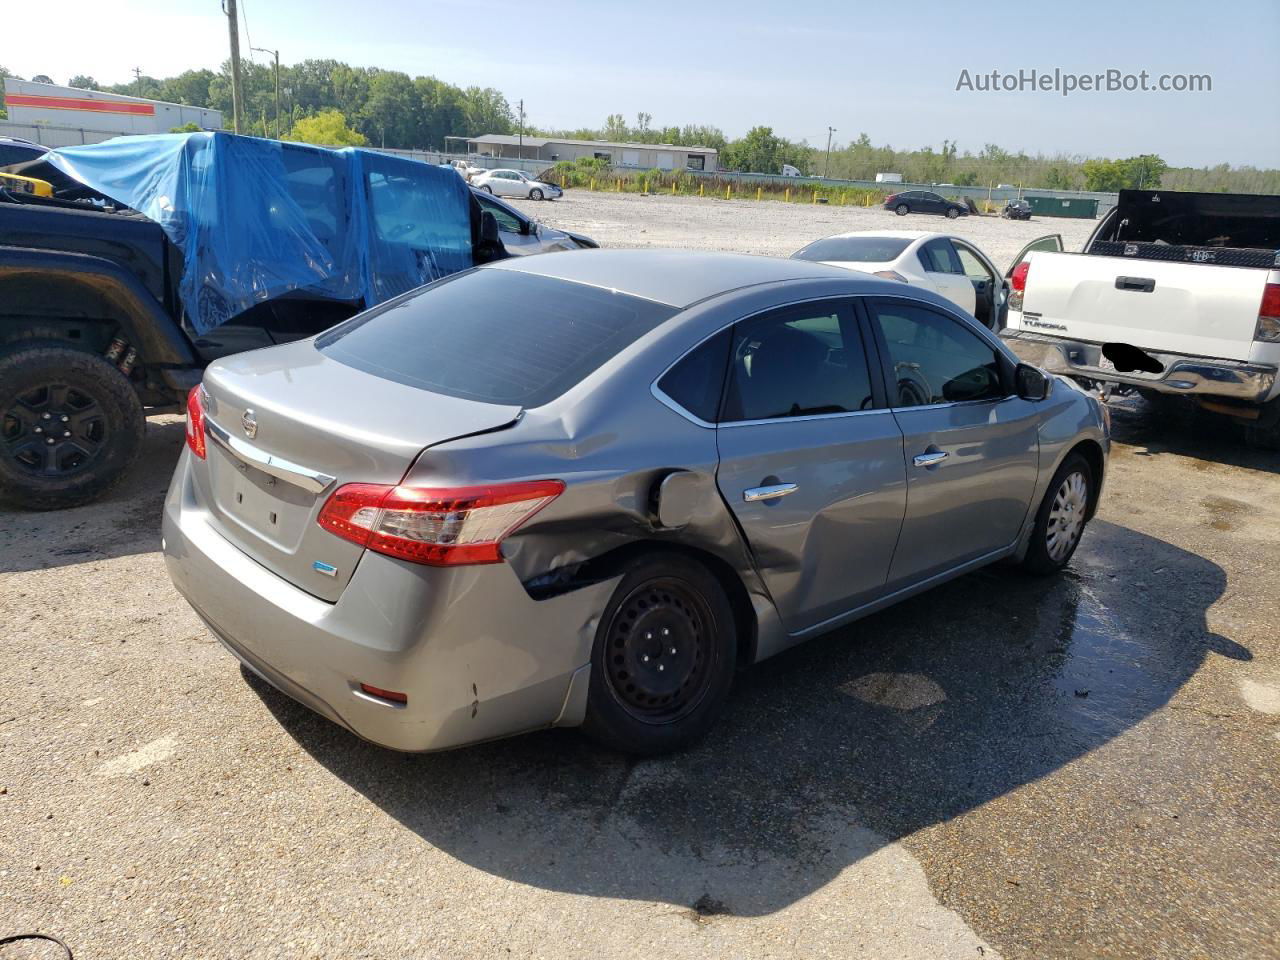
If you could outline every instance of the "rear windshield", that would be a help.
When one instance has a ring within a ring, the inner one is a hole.
[[[892,261],[900,256],[910,243],[911,239],[884,237],[832,237],[816,241],[794,254],[793,259],[812,261],[878,262]]]
[[[550,402],[677,311],[673,307],[592,286],[505,269],[478,269],[432,285],[412,297],[355,318],[317,339],[317,348],[328,357],[376,376],[434,392],[482,402],[536,407]]]

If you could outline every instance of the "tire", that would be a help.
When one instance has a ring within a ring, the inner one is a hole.
[[[530,191],[529,198],[531,200],[540,201],[544,199],[543,190],[535,188]]]
[[[594,645],[584,732],[602,744],[630,754],[653,755],[681,749],[705,735],[721,714],[735,674],[737,651],[736,623],[730,603],[718,581],[703,565],[677,552],[658,552],[642,557],[622,579],[604,611]]]
[[[480,189],[489,194],[489,195],[493,195],[493,190],[491,186],[487,184],[483,184]]]
[[[1069,455],[1053,476],[1037,514],[1027,553],[1023,561],[1023,568],[1034,575],[1049,575],[1059,572],[1067,565],[1082,539],[1089,507],[1096,495],[1095,482],[1091,467],[1082,455],[1075,453]],[[1082,491],[1072,479],[1076,478],[1084,484]]]
[[[105,359],[91,353],[46,342],[13,345],[0,354],[0,499],[31,510],[52,510],[80,505],[100,497],[123,477],[140,451],[146,421],[139,398],[124,375]]]
[[[899,216],[906,216],[910,211],[910,207],[904,203],[898,205],[895,209],[895,213]]]
[[[947,219],[955,219],[959,217],[960,213],[957,207],[948,207],[945,214]]]
[[[1253,421],[1243,420],[1241,424],[1246,445],[1255,449],[1267,451],[1280,451],[1280,396],[1262,405],[1259,411],[1258,419]]]

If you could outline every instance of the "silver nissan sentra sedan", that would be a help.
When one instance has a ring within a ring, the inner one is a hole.
[[[805,261],[670,251],[585,251],[503,261],[447,278],[372,309],[313,339],[233,356],[213,364],[188,401],[187,443],[166,498],[162,544],[173,582],[231,653],[272,685],[364,738],[403,751],[435,750],[550,726],[582,726],[601,741],[638,754],[674,750],[704,733],[720,713],[737,669],[986,564],[1009,558],[1042,575],[1067,565],[1098,502],[1109,450],[1109,422],[1096,398],[1015,359],[995,336],[933,292]]]

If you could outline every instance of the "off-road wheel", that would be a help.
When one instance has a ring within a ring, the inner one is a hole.
[[[50,510],[80,505],[99,497],[122,478],[139,453],[146,421],[139,398],[122,372],[98,355],[47,342],[12,345],[0,353],[0,500],[31,510]]]

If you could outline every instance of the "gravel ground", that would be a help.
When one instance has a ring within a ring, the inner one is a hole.
[[[404,756],[368,746],[242,673],[170,587],[158,551],[160,502],[183,435],[177,418],[153,417],[140,467],[104,502],[55,514],[0,513],[0,934],[33,928],[63,935],[81,958],[164,957],[621,957],[1112,958],[1280,957],[1280,795],[1280,589],[1280,462],[1242,450],[1211,418],[1157,416],[1139,402],[1116,404],[1116,442],[1102,508],[1066,575],[1046,582],[991,568],[773,659],[742,676],[725,720],[702,746],[676,757],[632,762],[563,730],[438,755]],[[610,244],[640,227],[639,241],[779,253],[857,222],[903,225],[889,214],[703,200],[574,195],[533,209]],[[970,219],[954,226],[997,258],[1007,257],[1045,226]],[[56,957],[51,950],[7,946],[0,957]]]
[[[511,201],[526,213],[553,226],[588,235],[605,247],[660,247],[731,251],[787,257],[814,239],[854,230],[905,229],[950,233],[973,242],[1003,271],[1027,243],[1046,234],[1061,233],[1067,250],[1079,250],[1095,226],[1095,221],[1035,218],[1029,221],[1009,221],[996,217],[968,217],[950,221],[940,216],[914,215],[903,217],[877,207],[864,208],[656,195],[594,193],[572,189],[558,201]]]

